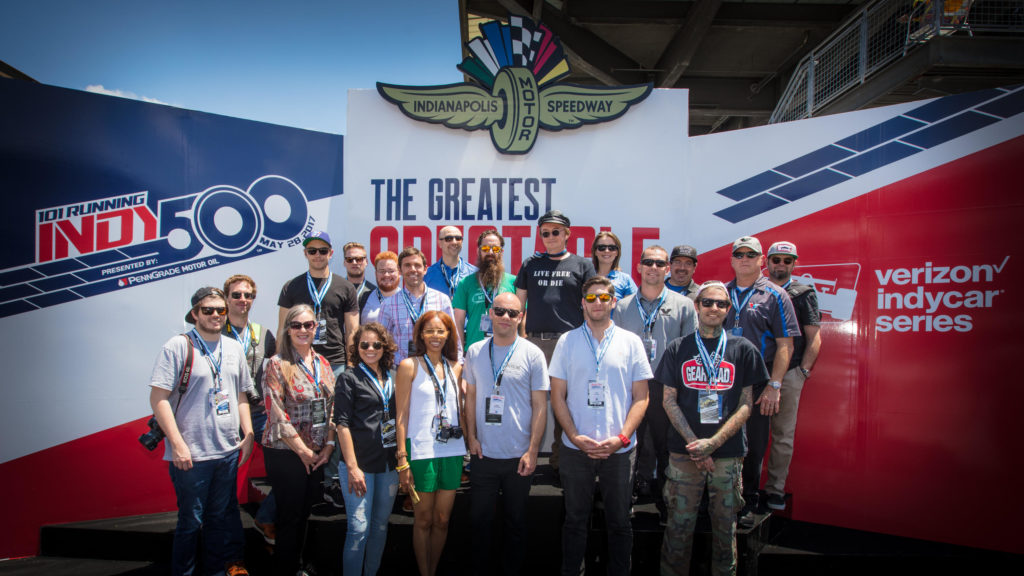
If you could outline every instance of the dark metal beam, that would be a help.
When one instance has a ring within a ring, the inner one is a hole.
[[[673,87],[678,80],[689,66],[711,24],[723,0],[699,0],[693,3],[684,23],[669,43],[654,67],[659,70],[655,83],[657,87]]]

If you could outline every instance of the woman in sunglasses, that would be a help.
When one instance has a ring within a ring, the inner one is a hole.
[[[415,354],[399,363],[396,377],[397,441],[401,449],[396,453],[400,485],[414,495],[419,491],[419,501],[414,508],[413,544],[420,575],[434,576],[447,537],[449,521],[456,491],[461,481],[463,458],[466,452],[462,427],[462,407],[458,384],[462,369],[458,362],[458,341],[453,320],[445,312],[425,311],[414,327],[413,336]],[[411,490],[414,482],[416,492]]]
[[[335,431],[328,421],[328,415],[332,413],[335,383],[333,373],[327,360],[311,348],[317,324],[312,307],[301,303],[288,310],[278,333],[278,354],[271,358],[265,371],[264,382],[265,401],[268,417],[263,439],[266,468],[277,501],[275,558],[275,574],[295,574],[299,569],[306,524],[313,503],[319,500],[325,465],[335,447]]]
[[[592,244],[592,261],[598,275],[606,277],[612,281],[616,298],[620,300],[637,291],[637,286],[629,274],[623,272],[618,268],[621,254],[621,243],[617,235],[609,231],[599,231]]]
[[[344,496],[348,527],[342,558],[344,574],[373,576],[378,572],[386,541],[389,516],[396,497],[398,482],[395,459],[396,445],[396,415],[394,383],[390,369],[397,347],[388,331],[378,322],[361,325],[355,332],[348,357],[351,368],[343,374],[335,395],[334,414],[342,457],[338,475]]]

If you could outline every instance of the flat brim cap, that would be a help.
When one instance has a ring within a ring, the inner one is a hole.
[[[306,237],[303,241],[304,248],[310,242],[314,240],[320,240],[326,243],[329,247],[333,247],[330,237],[328,233],[324,231],[317,231]]]
[[[191,313],[202,300],[212,295],[218,296],[226,300],[223,292],[219,288],[207,286],[199,289],[195,292],[191,298],[191,307],[185,312],[185,322],[191,324],[195,323]]]
[[[550,210],[543,214],[538,220],[538,225],[541,225],[545,223],[554,223],[562,225],[566,227],[570,227],[570,219],[558,210]]]
[[[736,240],[733,244],[732,252],[734,252],[740,248],[746,247],[754,251],[759,254],[763,254],[761,244],[756,237],[745,236]]]
[[[775,254],[784,255],[789,255],[798,260],[797,249],[794,243],[783,241],[779,242],[776,242],[771,245],[768,251],[767,256],[777,255]]]
[[[678,257],[686,257],[692,259],[696,263],[698,262],[697,251],[694,247],[687,245],[680,245],[673,248],[669,260],[671,261]]]

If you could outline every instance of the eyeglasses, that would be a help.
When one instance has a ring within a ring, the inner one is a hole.
[[[518,310],[495,306],[492,309],[495,316],[499,317],[507,315],[509,318],[514,319],[518,317],[522,312]]]
[[[233,299],[240,299],[244,298],[249,300],[253,300],[257,294],[254,292],[247,292],[235,291],[230,293],[230,297]]]
[[[551,236],[558,237],[561,233],[561,229],[555,229],[553,230],[542,230],[540,233],[543,238],[547,238]]]
[[[227,308],[225,307],[202,306],[198,308],[203,315],[211,316],[215,314],[219,316],[223,316],[227,314]]]
[[[731,303],[727,300],[719,300],[708,298],[702,298],[698,301],[702,307],[709,308],[714,306],[720,309],[728,309]]]
[[[361,257],[347,257],[344,259],[346,263],[360,263],[366,260],[366,259],[365,255]]]
[[[451,235],[447,236],[441,237],[441,240],[447,242],[455,242],[455,241],[459,242],[463,241],[463,236],[455,235]]]
[[[745,252],[735,252],[732,254],[733,258],[741,259],[745,258],[752,259],[758,258],[760,255],[759,253],[751,251]]]
[[[607,293],[603,293],[599,294],[588,294],[584,296],[584,300],[588,303],[592,303],[599,299],[603,303],[607,303],[612,299],[612,295]]]
[[[327,255],[332,249],[328,247],[322,247],[318,248],[314,247],[306,248],[306,253],[310,255],[314,255],[318,253],[321,255]]]
[[[497,254],[501,253],[503,249],[499,246],[480,246],[479,249],[484,253],[492,253]]]
[[[289,328],[296,331],[301,330],[306,330],[308,331],[313,330],[316,325],[316,321],[310,321],[302,322],[294,321],[289,323]]]
[[[607,245],[596,245],[595,250],[599,252],[603,252],[607,251],[614,252],[618,251],[618,247],[612,243]]]
[[[641,259],[640,263],[645,266],[649,267],[664,268],[670,264],[666,260],[652,259]]]
[[[448,334],[448,329],[424,329],[420,332],[425,336],[436,335],[440,335],[442,336]]]
[[[359,344],[360,349],[367,350],[372,347],[375,350],[379,350],[383,348],[383,343],[379,341],[371,342],[362,341]]]
[[[788,266],[792,264],[795,260],[792,258],[785,258],[774,256],[770,259],[773,264],[778,264],[783,263]]]

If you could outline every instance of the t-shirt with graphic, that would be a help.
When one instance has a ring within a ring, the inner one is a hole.
[[[515,288],[527,290],[527,323],[525,328],[527,333],[545,332],[564,333],[583,324],[583,316],[581,304],[583,282],[597,274],[591,261],[571,253],[566,259],[554,260],[544,255],[535,255],[525,260],[516,278]]]
[[[702,424],[699,412],[699,401],[701,393],[709,390],[707,374],[700,358],[695,333],[670,342],[655,375],[655,379],[677,390],[677,402],[691,428],[698,438],[711,438],[738,408],[744,387],[762,387],[767,383],[769,375],[758,350],[745,338],[727,335],[724,358],[718,368],[718,380],[715,390],[722,408],[721,419],[717,424]],[[728,439],[711,455],[715,458],[744,457],[746,450],[746,441],[744,432],[738,432]],[[672,453],[687,454],[686,441],[674,426],[669,426],[668,449]],[[718,338],[702,338],[708,353],[714,355],[718,343]]]

